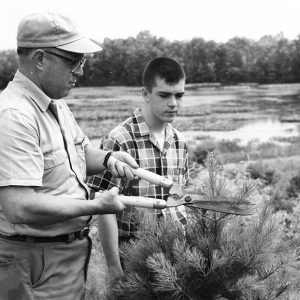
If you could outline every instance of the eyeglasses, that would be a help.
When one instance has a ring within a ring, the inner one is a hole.
[[[73,73],[77,71],[79,67],[83,68],[86,62],[86,59],[84,58],[80,60],[73,60],[64,56],[60,54],[45,50],[43,51],[45,52],[64,59],[70,62],[71,62],[72,66],[71,73]]]

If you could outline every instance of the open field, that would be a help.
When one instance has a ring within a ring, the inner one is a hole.
[[[264,120],[267,118],[275,118],[281,121],[287,121],[300,122],[300,99],[299,94],[300,88],[300,84],[286,85],[238,86],[222,87],[203,87],[200,85],[195,84],[187,86],[180,114],[175,122],[175,126],[183,132],[198,131],[224,131],[237,129],[246,124],[258,120]],[[138,106],[142,101],[140,88],[114,87],[106,87],[102,88],[75,88],[69,96],[67,101],[73,111],[76,118],[88,136],[92,139],[98,138],[102,136],[113,126],[130,115],[134,108]]]
[[[194,159],[193,153],[196,147],[214,149],[219,150],[223,163],[251,159],[278,157],[284,157],[299,154],[300,134],[300,84],[282,85],[273,85],[207,86],[199,84],[195,84],[186,86],[186,94],[182,102],[182,108],[175,122],[174,126],[184,133],[187,139],[192,153],[191,158]],[[89,137],[94,145],[98,146],[101,137],[121,121],[130,116],[133,110],[142,103],[141,90],[135,87],[98,87],[96,88],[78,88],[73,90],[67,100],[80,126]]]

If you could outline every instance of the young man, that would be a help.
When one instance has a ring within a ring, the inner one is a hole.
[[[0,286],[0,299],[11,300],[20,299],[27,300],[40,299],[71,300],[82,299],[91,243],[88,236],[90,215],[116,213],[126,208],[117,198],[117,189],[106,191],[96,196],[93,201],[89,201],[89,189],[86,183],[87,175],[97,174],[108,168],[112,175],[125,177],[131,180],[135,178],[130,168],[121,166],[119,162],[114,163],[107,151],[99,150],[92,147],[88,139],[78,126],[67,105],[61,98],[67,96],[79,77],[83,75],[84,53],[90,53],[101,50],[99,46],[79,33],[72,20],[62,15],[47,13],[29,15],[23,19],[19,25],[17,39],[19,59],[19,68],[13,80],[0,95]],[[129,154],[124,152],[113,153],[114,157],[136,168],[137,164]]]
[[[166,57],[158,57],[149,62],[144,71],[142,94],[144,101],[142,109],[136,109],[132,116],[120,124],[105,136],[100,145],[102,150],[127,151],[136,159],[140,167],[171,179],[176,182],[185,185],[188,180],[188,155],[187,144],[182,134],[175,129],[171,124],[177,116],[185,90],[185,74],[179,63],[173,59]],[[134,236],[137,224],[133,220],[135,209],[130,207],[117,215],[117,222],[115,215],[104,215],[99,218],[100,235],[104,252],[111,275],[122,273],[118,250],[118,230],[119,232],[119,242],[127,241]],[[141,179],[122,192],[127,195],[151,197],[166,200],[168,196],[168,188],[157,186]],[[104,175],[91,177],[87,184],[95,191],[105,190],[113,186],[122,187],[121,180],[114,179],[107,170]],[[186,221],[186,215],[183,207],[173,209],[149,211],[149,216],[154,213],[158,216],[170,217],[185,225]]]

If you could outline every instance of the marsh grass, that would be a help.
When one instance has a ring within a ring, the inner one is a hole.
[[[183,99],[182,108],[178,117],[174,124],[179,129],[183,132],[190,130],[196,131],[199,130],[209,131],[214,130],[225,131],[237,129],[249,122],[259,119],[274,117],[282,119],[289,118],[291,114],[294,116],[300,116],[300,100],[299,96],[300,85],[296,84],[291,85],[237,86],[230,86],[226,87],[218,85],[214,86],[210,86],[198,84],[191,84],[186,86],[186,93]],[[80,125],[90,138],[96,138],[100,139],[106,132],[130,115],[135,108],[141,105],[143,100],[140,87],[107,87],[77,88],[68,96],[67,101]],[[102,120],[111,120],[109,122],[102,124]]]

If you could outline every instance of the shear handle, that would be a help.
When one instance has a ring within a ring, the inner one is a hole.
[[[122,167],[126,166],[130,168],[133,174],[139,177],[140,178],[157,185],[170,188],[173,184],[173,181],[169,179],[152,172],[141,168],[137,168],[137,169],[132,168],[127,164],[117,159],[111,155],[109,159],[110,160],[115,161],[113,162],[118,161],[118,163],[122,165]]]
[[[117,199],[125,205],[130,206],[140,207],[149,208],[163,209],[167,207],[167,202],[164,200],[151,198],[135,196],[129,196],[119,195],[118,194]]]

